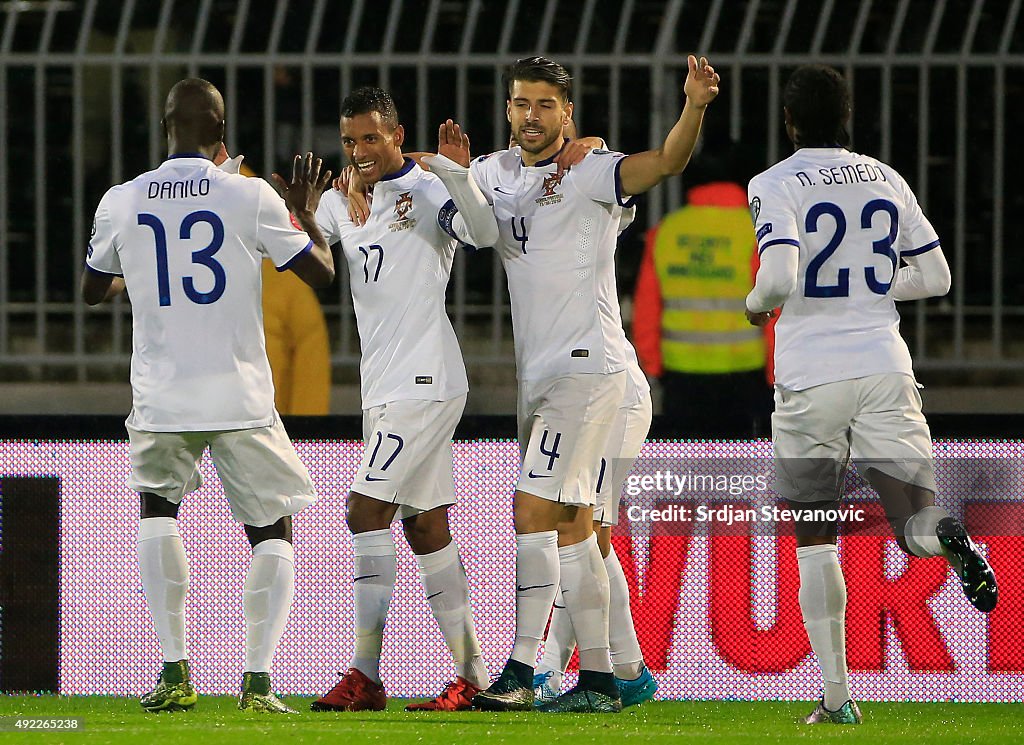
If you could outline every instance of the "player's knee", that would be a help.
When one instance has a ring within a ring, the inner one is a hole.
[[[151,493],[140,493],[140,518],[168,517],[177,520],[179,505],[155,494]]]
[[[290,516],[285,516],[270,525],[261,527],[249,525],[244,526],[245,532],[251,547],[254,547],[263,541],[275,539],[284,540],[291,544],[292,540],[292,522]]]
[[[451,540],[450,530],[447,519],[447,507],[441,507],[406,518],[402,520],[404,534],[414,553],[421,555],[434,552],[443,549]]]

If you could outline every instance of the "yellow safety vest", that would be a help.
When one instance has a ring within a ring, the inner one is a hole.
[[[749,212],[742,207],[687,206],[668,215],[659,226],[655,238],[654,261],[662,298],[662,336],[661,347],[665,370],[678,372],[716,374],[756,370],[765,366],[765,344],[762,330],[748,324],[744,314],[746,295],[752,286],[751,261],[755,243]]]

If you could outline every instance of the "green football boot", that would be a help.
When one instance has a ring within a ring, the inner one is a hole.
[[[598,691],[583,689],[577,686],[552,700],[540,706],[536,710],[546,713],[619,713],[623,709],[621,700]]]
[[[862,723],[863,718],[858,706],[853,700],[847,700],[837,711],[832,711],[825,708],[823,700],[820,700],[814,711],[802,720],[807,724],[823,724],[858,725]]]
[[[140,703],[143,709],[150,712],[169,711],[185,711],[190,709],[197,703],[197,694],[191,683],[189,667],[187,659],[175,662],[165,662],[156,687],[151,691],[143,695],[140,699]]]
[[[274,714],[296,714],[297,712],[286,705],[271,692],[271,683],[269,673],[244,672],[243,677],[242,690],[237,704],[240,710]]]
[[[979,610],[986,613],[990,612],[996,607],[998,599],[998,587],[994,573],[989,563],[971,539],[962,523],[954,517],[946,517],[938,523],[936,533],[947,559],[960,580],[965,595],[970,603]]]

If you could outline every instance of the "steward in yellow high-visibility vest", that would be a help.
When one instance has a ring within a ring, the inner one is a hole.
[[[765,372],[767,355],[764,332],[746,322],[744,300],[751,287],[756,265],[755,237],[743,187],[731,182],[713,182],[689,189],[687,205],[669,214],[650,232],[638,280],[634,311],[634,341],[644,371],[662,379],[662,411],[681,423],[690,422],[695,436],[712,435],[749,436],[757,427],[750,422],[771,408]]]

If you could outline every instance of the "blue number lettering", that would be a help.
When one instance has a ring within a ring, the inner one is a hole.
[[[520,227],[521,233],[517,232],[516,219],[514,216],[511,220],[511,226],[513,238],[520,242],[523,255],[527,253],[526,244],[527,246],[528,237],[525,217],[519,217]]]
[[[206,248],[192,253],[192,263],[208,267],[214,276],[214,286],[209,292],[201,293],[195,289],[193,277],[189,276],[183,278],[183,286],[186,296],[196,304],[207,304],[215,302],[223,295],[226,284],[226,276],[223,266],[213,258],[224,242],[224,226],[220,216],[205,209],[188,214],[184,219],[180,228],[179,237],[184,240],[190,239],[192,227],[199,222],[208,223],[212,229],[212,239]]]
[[[595,492],[600,494],[602,487],[604,478],[606,472],[607,462],[605,458],[601,458],[601,464]]]
[[[188,214],[182,221],[179,232],[179,239],[190,240],[192,227],[198,222],[205,222],[212,227],[212,238],[207,247],[192,253],[192,263],[204,266],[212,271],[214,278],[214,286],[208,293],[201,293],[196,290],[192,277],[183,277],[183,286],[186,296],[193,302],[199,304],[207,304],[215,302],[223,295],[226,285],[226,276],[223,266],[213,258],[224,242],[224,226],[220,216],[205,209]],[[162,222],[156,215],[141,212],[137,217],[138,224],[150,227],[154,232],[159,306],[171,306],[168,264],[168,252],[166,231]]]
[[[378,251],[378,259],[375,271],[373,277],[374,282],[378,281],[384,257],[384,251],[382,246],[378,244],[374,244],[367,247],[358,246],[358,250],[363,254],[364,258],[363,268],[364,274],[364,284],[370,281],[369,267],[368,266],[370,251]]]
[[[547,449],[547,439],[550,431],[546,429],[543,433],[541,442],[539,447],[541,454],[545,455],[549,457],[549,463],[547,467],[548,472],[552,470],[556,459],[560,457],[558,451],[558,447],[560,440],[560,432],[555,432],[551,449]]]
[[[156,255],[157,274],[159,305],[168,307],[171,303],[168,270],[167,247],[166,231],[160,219],[153,214],[142,213],[137,216],[138,224],[149,226],[154,232]]]
[[[823,298],[849,296],[849,268],[842,268],[838,270],[837,285],[818,285],[818,273],[824,263],[832,256],[843,240],[846,230],[846,218],[841,208],[834,203],[822,202],[811,207],[806,216],[805,225],[806,232],[811,233],[817,232],[819,218],[826,214],[832,216],[836,225],[835,232],[824,248],[808,264],[805,276],[805,296]]]
[[[865,278],[868,286],[875,294],[886,295],[889,291],[895,278],[898,261],[898,256],[892,248],[897,238],[898,224],[898,212],[896,207],[892,202],[882,199],[875,199],[868,202],[863,209],[861,215],[861,229],[869,229],[873,227],[872,220],[874,215],[878,212],[888,212],[890,222],[888,234],[884,237],[872,243],[873,252],[887,257],[890,261],[892,268],[892,277],[887,283],[878,281],[875,268],[871,266],[865,268]]]

